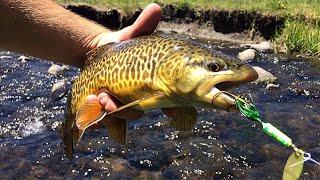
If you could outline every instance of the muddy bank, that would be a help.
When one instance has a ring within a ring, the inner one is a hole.
[[[265,16],[257,12],[249,11],[230,11],[214,9],[206,10],[197,10],[187,7],[178,7],[171,5],[162,5],[163,13],[162,21],[166,23],[183,24],[191,24],[196,27],[197,26],[204,27],[215,33],[232,34],[244,33],[246,35],[246,39],[254,39],[262,37],[267,40],[271,39],[275,35],[276,31],[284,25],[284,18],[273,16]],[[116,9],[104,10],[99,9],[86,5],[67,5],[66,8],[80,15],[97,22],[105,26],[114,30],[122,28],[132,24],[142,11],[142,9],[137,9],[131,13],[125,14]],[[163,29],[168,31],[168,26],[162,25]],[[187,32],[193,30],[185,30]],[[211,34],[211,36],[215,36],[215,34]],[[234,37],[230,38],[234,40]],[[170,24],[169,29],[170,31]]]

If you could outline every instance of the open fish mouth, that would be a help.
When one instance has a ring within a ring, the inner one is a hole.
[[[215,85],[215,89],[216,88],[222,91],[226,91],[230,89],[239,85],[241,84],[239,83],[238,83],[230,81],[225,81],[227,82],[222,82]]]
[[[229,109],[235,107],[236,97],[236,96],[228,92],[223,89],[221,90],[216,87],[213,87],[210,92],[210,95],[212,95],[212,99],[211,103],[214,105],[217,105],[223,107],[221,108]]]
[[[213,86],[210,90],[210,91],[206,96],[207,98],[211,98],[211,104],[214,106],[224,109],[231,109],[235,108],[235,103],[237,99],[237,96],[232,94],[228,92],[228,90],[253,81],[257,79],[258,75],[256,71],[251,67],[246,65],[242,65],[239,69],[234,70],[235,73],[227,73],[227,71],[223,73],[220,74],[223,75],[219,77],[219,81],[221,81],[213,85]]]

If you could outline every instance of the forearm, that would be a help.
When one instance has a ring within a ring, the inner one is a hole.
[[[103,32],[108,31],[107,29],[75,14],[69,11],[49,0],[40,0],[36,1],[32,0],[0,0],[0,49],[8,50],[56,61],[63,63],[77,66],[81,66],[86,52],[90,50],[97,42],[91,41],[98,35]]]

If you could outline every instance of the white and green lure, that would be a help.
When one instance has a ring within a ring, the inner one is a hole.
[[[277,141],[286,147],[291,147],[294,151],[288,159],[284,169],[283,178],[285,180],[298,179],[300,175],[302,172],[304,162],[309,161],[313,161],[311,162],[318,164],[316,165],[320,165],[320,163],[311,158],[311,154],[305,152],[294,145],[291,138],[290,138],[270,123],[266,123],[261,120],[260,115],[254,104],[248,103],[244,100],[240,98],[236,97],[235,105],[244,116],[253,121],[259,122],[262,126],[263,131]]]

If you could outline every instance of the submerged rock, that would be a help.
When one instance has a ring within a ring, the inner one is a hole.
[[[265,41],[261,42],[257,44],[245,44],[241,46],[248,46],[257,50],[258,51],[262,52],[271,51],[273,50],[273,48],[270,42],[268,41]]]
[[[54,98],[52,99],[57,99],[55,100],[62,98],[60,97],[64,97],[64,96],[68,91],[68,84],[66,80],[63,80],[59,81],[53,84],[51,90],[51,91],[52,94],[50,95]]]
[[[11,59],[13,57],[4,55],[2,56],[0,56],[0,59]]]
[[[62,74],[64,70],[68,70],[69,68],[68,66],[64,65],[61,66],[56,64],[52,64],[50,68],[48,69],[48,73],[51,74],[55,75],[60,74]]]
[[[244,62],[246,62],[255,58],[255,56],[256,50],[252,49],[247,49],[243,51],[238,54],[237,58]]]
[[[18,58],[18,62],[19,61],[22,63],[28,62],[26,61],[31,59],[29,58],[31,57],[29,57],[22,55]]]
[[[270,83],[266,85],[266,89],[268,90],[272,89],[279,88],[279,84],[274,84]]]
[[[55,93],[56,92],[60,89],[64,87],[66,85],[66,81],[62,80],[63,81],[59,81],[53,84],[51,89],[51,93]]]
[[[253,66],[253,67],[256,71],[258,74],[258,79],[253,82],[257,83],[274,83],[277,79],[274,75],[262,68],[257,66]]]

